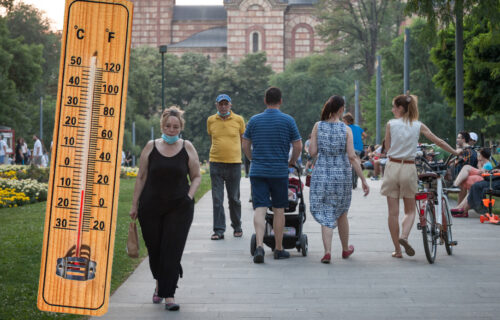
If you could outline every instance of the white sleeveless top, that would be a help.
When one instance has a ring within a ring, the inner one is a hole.
[[[420,121],[406,122],[401,118],[397,119],[393,119],[389,121],[390,127],[391,145],[387,153],[388,157],[392,158],[408,160],[414,160],[416,155],[418,142],[420,134],[421,121]]]

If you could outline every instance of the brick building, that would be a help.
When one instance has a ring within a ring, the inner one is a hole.
[[[145,45],[152,46],[168,45],[168,52],[180,55],[186,52],[198,52],[209,56],[212,60],[227,55],[236,63],[249,52],[266,51],[269,63],[275,71],[280,72],[284,70],[284,65],[296,58],[302,57],[324,50],[326,45],[321,40],[314,28],[318,23],[314,16],[314,5],[318,0],[224,0],[224,6],[179,6],[175,4],[175,0],[132,0],[134,4],[134,20],[132,36],[132,47]]]

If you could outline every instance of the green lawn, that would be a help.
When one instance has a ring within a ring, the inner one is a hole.
[[[82,316],[76,316],[65,314],[48,313],[39,311],[36,306],[44,225],[46,203],[44,202],[14,208],[0,209],[0,319],[10,320],[33,319],[82,319]],[[144,243],[141,236],[140,258],[134,259],[128,257],[125,250],[129,223],[130,219],[128,215],[130,208],[135,179],[122,179],[120,185],[120,192],[115,240],[115,244],[111,286],[111,292],[115,291],[128,277],[147,254]],[[197,200],[210,189],[210,177],[208,173],[202,176],[202,183],[195,197]]]

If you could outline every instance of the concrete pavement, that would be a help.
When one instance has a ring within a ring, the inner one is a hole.
[[[453,236],[459,243],[451,257],[447,255],[444,246],[439,246],[435,264],[428,264],[423,249],[421,232],[414,228],[409,239],[416,252],[416,256],[397,259],[390,257],[393,249],[387,226],[387,208],[385,199],[379,193],[381,181],[370,181],[371,193],[364,199],[361,189],[355,190],[349,216],[351,236],[350,241],[355,247],[355,254],[343,261],[337,232],[334,233],[332,264],[326,265],[319,262],[323,254],[320,226],[309,214],[308,187],[305,192],[308,219],[303,227],[309,239],[309,252],[306,258],[294,250],[289,260],[273,260],[271,250],[266,246],[265,264],[255,265],[249,252],[250,238],[253,232],[253,215],[251,205],[248,201],[250,190],[249,179],[242,178],[241,186],[243,238],[234,238],[229,224],[223,241],[211,241],[212,225],[211,193],[207,193],[195,206],[195,216],[183,257],[184,278],[180,279],[175,300],[182,306],[179,312],[167,312],[162,305],[153,305],[151,299],[155,285],[149,269],[148,259],[144,260],[126,282],[112,295],[108,313],[99,319],[355,319],[500,319],[500,248],[499,244],[500,226],[481,224],[477,215],[464,219],[454,219]],[[227,222],[229,217],[226,207]]]

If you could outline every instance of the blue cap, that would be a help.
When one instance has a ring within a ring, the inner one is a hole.
[[[218,104],[220,101],[227,100],[229,102],[231,102],[231,98],[226,94],[219,94],[221,95],[217,96],[216,101]]]

